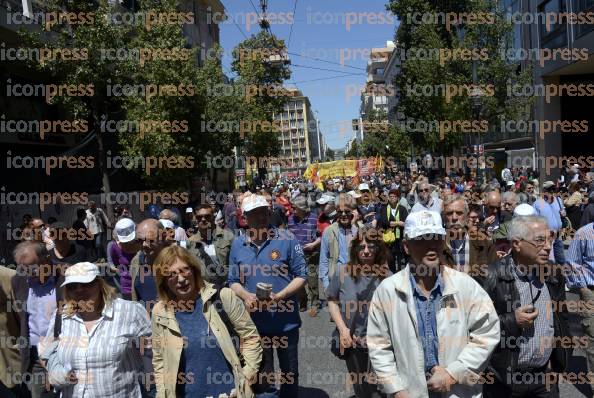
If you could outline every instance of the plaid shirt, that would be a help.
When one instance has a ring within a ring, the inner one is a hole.
[[[512,268],[516,287],[519,293],[521,306],[532,304],[533,298],[537,298],[539,289],[541,293],[534,304],[539,313],[532,326],[528,328],[522,329],[522,336],[517,340],[520,350],[518,360],[518,369],[537,368],[543,367],[548,363],[552,350],[551,344],[546,342],[553,342],[554,328],[550,295],[547,286],[533,276],[522,274],[515,265],[512,259]]]
[[[309,243],[314,242],[317,238],[317,214],[311,211],[308,216],[304,219],[297,222],[294,215],[290,216],[288,222],[287,227],[293,234],[301,246],[303,246]]]

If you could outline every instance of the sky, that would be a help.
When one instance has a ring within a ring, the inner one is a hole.
[[[351,120],[359,117],[360,93],[366,81],[365,69],[371,48],[384,47],[389,40],[393,40],[397,23],[396,18],[385,10],[386,0],[269,0],[269,18],[272,32],[286,43],[291,61],[292,77],[284,86],[298,88],[308,97],[320,123],[320,128],[328,146],[333,149],[342,149],[353,135]],[[254,8],[259,11],[259,0],[222,0],[229,19],[220,25],[221,45],[225,51],[223,62],[225,72],[230,78],[234,76],[230,69],[231,61],[230,53],[237,44],[260,30]],[[302,66],[324,69],[329,70],[310,69]]]

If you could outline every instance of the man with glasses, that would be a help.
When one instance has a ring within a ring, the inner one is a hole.
[[[475,280],[468,275],[445,266],[442,257],[446,233],[439,213],[427,211],[410,213],[405,222],[404,235],[404,247],[410,259],[406,268],[383,281],[374,293],[370,306],[367,328],[367,341],[371,363],[383,392],[390,397],[400,398],[417,397],[479,397],[483,386],[475,381],[481,373],[500,338],[499,323],[490,298]]]
[[[571,351],[567,344],[558,343],[569,338],[569,329],[563,272],[549,264],[549,255],[553,244],[546,218],[535,216],[521,216],[513,219],[510,226],[511,254],[490,265],[482,285],[493,301],[501,324],[501,341],[491,358],[488,369],[494,376],[495,382],[484,386],[484,397],[559,397],[559,392],[555,379],[551,378],[551,372],[562,373],[566,370]]]
[[[486,216],[484,222],[487,229],[487,232],[492,233],[499,228],[502,222],[501,215],[501,194],[497,191],[490,191],[485,194],[485,198]]]
[[[153,262],[164,248],[175,243],[173,234],[168,234],[160,221],[153,219],[146,219],[138,224],[136,228],[136,243],[141,245],[141,249],[130,262],[131,288],[131,292],[132,300],[148,303],[147,308],[150,311],[157,298],[157,292],[155,280],[155,270],[153,270]]]
[[[355,199],[351,195],[345,194],[340,194],[335,201],[337,209],[336,213],[337,221],[325,230],[322,236],[320,252],[319,273],[320,283],[323,289],[319,289],[324,291],[328,288],[330,279],[335,273],[339,271],[339,267],[348,264],[349,248],[351,239],[357,234],[357,228],[353,222],[354,212],[356,205]]]
[[[433,190],[431,186],[427,181],[428,180],[424,180],[416,185],[416,191],[418,200],[416,204],[411,208],[411,213],[419,211],[433,211],[441,214],[442,208],[442,200],[437,197],[433,197],[432,192]]]
[[[234,239],[234,234],[230,230],[220,227],[215,224],[215,217],[213,208],[208,204],[201,204],[195,208],[196,229],[196,233],[190,237],[187,243],[187,248],[194,256],[198,258],[203,266],[203,278],[207,281],[217,286],[223,286],[227,282],[228,272],[229,256],[231,245]]]

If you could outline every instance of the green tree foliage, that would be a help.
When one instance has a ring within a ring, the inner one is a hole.
[[[391,0],[386,7],[401,20],[396,36],[401,50],[405,52],[402,70],[395,83],[399,87],[401,101],[398,109],[410,120],[430,122],[435,121],[475,120],[488,121],[488,131],[499,130],[500,116],[510,119],[526,119],[530,101],[526,98],[511,98],[507,96],[506,84],[508,80],[521,84],[530,84],[530,70],[526,68],[522,70],[517,63],[507,60],[500,56],[500,51],[509,48],[512,41],[512,25],[505,20],[505,11],[494,0],[451,1],[445,2],[434,0]],[[438,130],[413,132],[409,134],[416,147],[428,149],[435,153],[448,154],[462,143],[462,133],[447,133],[441,138]],[[447,25],[443,23],[421,23],[413,21],[410,17],[413,13],[437,15],[451,13],[469,13],[494,15],[491,23]],[[474,61],[459,58],[440,59],[439,55],[414,57],[418,54],[433,54],[440,49],[450,51],[461,48],[479,52]],[[448,102],[443,94],[444,85],[458,86],[476,84],[482,91],[462,90]],[[431,96],[420,95],[407,88],[415,85],[433,87],[440,91]],[[474,103],[472,94],[482,93],[480,103]],[[473,82],[473,62],[476,69],[476,81]],[[487,88],[488,84],[493,88],[492,92]]]

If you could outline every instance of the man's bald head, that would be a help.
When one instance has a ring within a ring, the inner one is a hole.
[[[152,219],[145,219],[136,226],[136,238],[139,243],[142,243],[142,250],[144,253],[147,264],[152,264],[162,249],[174,242],[173,240],[168,238],[164,227],[158,220]]]
[[[172,221],[174,224],[178,224],[177,216],[176,213],[171,210],[167,209],[165,209],[161,211],[159,217],[160,219],[164,219]]]
[[[486,201],[488,206],[499,207],[501,206],[501,194],[496,191],[492,191],[487,193],[486,197]]]
[[[153,237],[158,235],[159,231],[163,231],[164,229],[163,225],[157,220],[151,218],[141,221],[136,227],[136,234],[139,239],[143,239],[149,235],[153,236]]]

